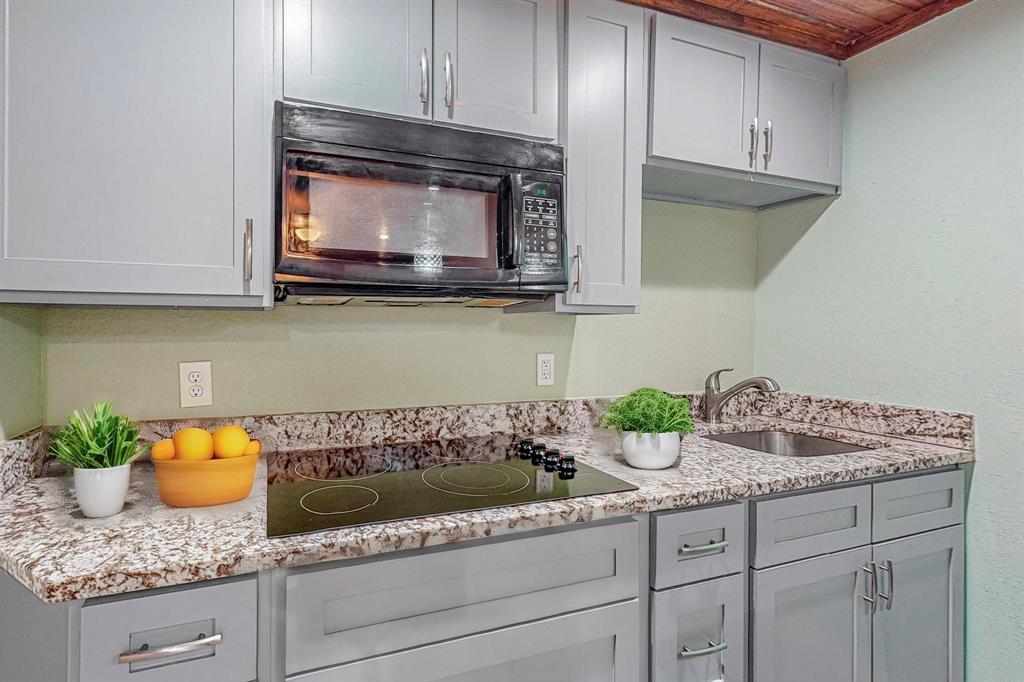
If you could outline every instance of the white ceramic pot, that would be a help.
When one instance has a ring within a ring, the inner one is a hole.
[[[626,461],[630,466],[643,469],[663,469],[671,466],[680,455],[680,434],[676,432],[653,434],[630,432],[625,432],[623,439],[622,450]]]
[[[99,518],[115,515],[122,511],[129,486],[131,462],[120,466],[100,469],[74,469],[74,481],[77,500],[84,515],[88,517]]]

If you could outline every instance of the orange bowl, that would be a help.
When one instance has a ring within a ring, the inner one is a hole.
[[[159,496],[166,505],[177,507],[194,507],[215,505],[237,501],[248,497],[253,486],[259,454],[232,458],[203,460],[174,460],[154,461]]]

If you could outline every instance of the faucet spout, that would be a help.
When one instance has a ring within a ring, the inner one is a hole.
[[[747,390],[756,390],[767,393],[779,391],[780,387],[776,381],[767,377],[755,377],[744,380],[723,391],[720,387],[719,374],[733,370],[730,368],[713,371],[707,378],[705,384],[705,418],[708,423],[717,424],[721,422],[721,413],[726,403],[739,394]]]

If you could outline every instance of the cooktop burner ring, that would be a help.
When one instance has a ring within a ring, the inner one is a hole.
[[[472,463],[488,467],[499,467],[510,471],[523,479],[523,483],[518,488],[502,492],[483,492],[479,493],[463,492],[447,489],[431,483],[427,477],[430,472],[441,467],[451,466],[451,463],[440,464],[434,465],[422,471],[421,479],[429,488],[448,494],[467,497],[486,497],[511,495],[520,492],[528,487],[530,483],[530,477],[522,471],[514,467],[499,463],[484,463],[468,461]],[[511,483],[512,475],[508,474]],[[441,476],[442,472],[437,475]]]
[[[504,476],[504,480],[497,484],[488,486],[470,486],[456,483],[446,478],[446,475],[452,471],[456,471],[459,469],[451,469],[440,472],[439,477],[446,484],[457,488],[461,488],[471,490],[489,490],[503,487],[511,482],[511,475],[503,471],[497,470],[498,473]]]
[[[306,511],[310,513],[322,516],[340,515],[358,512],[373,506],[379,501],[380,497],[379,493],[371,488],[365,486],[341,484],[322,487],[306,493],[299,499],[299,505]],[[346,509],[335,511],[318,511],[307,506],[306,499],[313,495],[340,488],[358,489],[370,492],[373,496],[373,500],[361,506],[350,509]]]
[[[377,477],[387,473],[391,472],[394,464],[391,459],[384,455],[373,455],[381,460],[384,466],[377,472],[363,476],[349,477],[345,477],[345,481],[350,481],[365,480]],[[304,463],[316,459],[315,457],[309,457],[296,462],[293,466],[293,472],[301,478],[312,481],[327,482],[333,482],[338,480],[337,476],[330,478],[322,478],[315,476],[310,476],[305,474],[300,471],[300,466]]]

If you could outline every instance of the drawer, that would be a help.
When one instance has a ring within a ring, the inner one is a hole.
[[[651,595],[651,682],[743,682],[746,668],[744,575],[739,574],[655,593]]]
[[[163,591],[145,596],[87,602],[81,610],[80,670],[82,682],[100,681],[165,682],[244,681],[256,679],[256,578],[252,577],[189,588]],[[160,655],[160,648],[195,642],[211,641],[185,653]],[[154,658],[119,664],[119,654],[144,650]]]
[[[576,610],[637,597],[639,525],[632,517],[593,526],[423,551],[410,555],[340,563],[328,569],[301,569],[286,577],[286,674],[343,663]]]
[[[745,505],[740,503],[705,509],[659,513],[652,516],[652,566],[651,584],[656,590],[743,571],[746,534]]]
[[[289,677],[289,682],[420,682],[439,680],[450,682],[507,682],[511,680],[557,680],[561,682],[625,682],[638,679],[639,638],[638,601],[634,600],[438,643]]]
[[[871,543],[871,485],[851,487],[751,502],[755,538],[752,566],[761,568],[799,559],[830,553]]]
[[[877,542],[962,523],[964,519],[964,505],[963,501],[964,473],[960,470],[941,473],[923,475],[875,484],[873,488],[872,519],[872,541]]]

